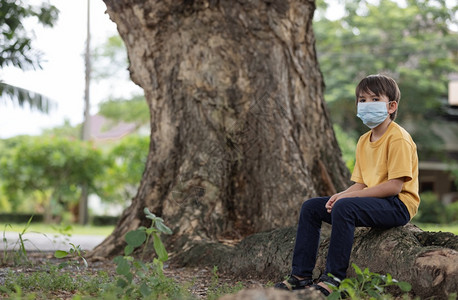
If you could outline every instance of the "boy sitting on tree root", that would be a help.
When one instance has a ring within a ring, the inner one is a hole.
[[[356,162],[351,180],[355,183],[344,191],[329,197],[312,198],[304,202],[301,209],[292,264],[292,272],[288,279],[275,285],[276,288],[291,290],[303,289],[311,287],[320,291],[326,296],[332,292],[330,286],[339,286],[339,281],[333,278],[343,280],[346,276],[356,226],[387,228],[402,226],[409,222],[417,212],[420,200],[418,193],[418,160],[416,146],[408,132],[394,122],[400,99],[400,92],[397,84],[393,79],[383,75],[372,75],[363,79],[356,88],[357,115],[371,130],[359,138],[356,151]],[[316,261],[322,221],[332,224],[332,228],[325,272],[314,285],[312,274]]]

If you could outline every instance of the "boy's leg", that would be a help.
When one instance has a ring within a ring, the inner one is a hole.
[[[406,207],[396,196],[385,198],[347,198],[341,199],[335,203],[332,209],[331,216],[332,230],[330,244],[328,252],[325,276],[329,273],[341,279],[345,279],[352,247],[355,227],[373,227],[388,228],[405,225],[410,220],[410,216]]]
[[[302,206],[297,230],[295,248],[294,247],[292,266],[292,274],[300,277],[307,278],[312,276],[312,272],[315,266],[320,237],[321,223],[324,221],[330,224],[331,220],[331,214],[327,213],[325,206],[330,197],[321,197],[319,198],[313,198],[304,202]]]

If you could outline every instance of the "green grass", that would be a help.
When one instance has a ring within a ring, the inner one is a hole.
[[[65,233],[81,235],[99,235],[108,236],[113,230],[115,226],[95,226],[89,225],[85,226],[74,224],[69,226],[71,226],[71,230],[65,232]],[[62,233],[66,226],[53,224],[34,223],[33,220],[28,229],[27,232],[33,232],[51,234],[55,234]],[[10,223],[11,227],[5,223],[0,223],[0,232],[7,231],[18,232],[22,232],[26,225],[27,224],[11,224]]]
[[[450,232],[456,234],[454,235],[458,235],[458,223],[450,224],[435,224],[417,223],[413,223],[420,228],[425,231],[432,231],[436,232],[440,231],[445,232]]]
[[[113,230],[115,226],[112,225],[108,226],[94,226],[90,225],[84,226],[75,224],[71,225],[72,229],[69,233],[71,234],[94,235],[99,235],[108,236]],[[451,232],[458,235],[458,223],[450,224],[434,224],[420,223],[412,222],[416,225],[425,231],[434,231]],[[55,234],[59,233],[59,228],[62,229],[65,227],[61,225],[55,225],[39,223],[33,223],[33,220],[27,232],[35,232],[42,233]],[[5,231],[21,232],[25,228],[26,224],[11,224],[12,228],[8,226]],[[0,222],[0,232],[4,232],[6,224]]]

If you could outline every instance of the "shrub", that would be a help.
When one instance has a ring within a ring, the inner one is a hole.
[[[437,195],[431,192],[426,192],[419,195],[421,200],[418,213],[415,217],[415,221],[423,223],[438,223],[443,224],[448,222],[446,206],[441,202],[438,199]]]
[[[458,201],[453,203],[452,203],[446,206],[447,213],[449,221],[452,222],[458,222]]]

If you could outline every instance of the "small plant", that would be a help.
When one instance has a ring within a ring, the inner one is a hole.
[[[3,241],[4,247],[3,252],[2,263],[5,265],[8,259],[8,241],[6,237],[6,230],[8,226],[11,228],[13,227],[9,224],[5,224],[5,226],[3,232]]]
[[[27,253],[24,242],[28,240],[23,240],[23,236],[26,232],[30,226],[30,224],[33,218],[33,214],[29,219],[27,223],[23,229],[21,233],[19,233],[19,256],[19,260],[23,260],[23,261],[28,263],[29,262],[28,260]]]
[[[88,266],[88,264],[86,260],[83,256],[83,251],[80,247],[80,245],[76,246],[72,243],[68,243],[72,246],[69,251],[59,250],[55,251],[54,256],[57,258],[64,258],[68,256],[77,257],[82,261],[84,266],[87,268]]]
[[[371,272],[367,268],[363,271],[353,263],[352,266],[355,270],[356,274],[356,278],[347,278],[341,281],[337,278],[333,278],[341,283],[338,287],[331,287],[334,291],[327,298],[332,300],[345,298],[358,299],[364,299],[368,298],[373,299],[386,299],[385,288],[389,286],[397,286],[404,292],[409,292],[411,289],[411,285],[406,282],[400,282],[392,278],[391,274],[383,275]]]
[[[125,240],[127,244],[124,250],[124,256],[119,256],[114,259],[116,266],[116,272],[119,276],[116,282],[116,286],[110,286],[106,287],[106,292],[114,292],[119,296],[123,297],[127,296],[131,299],[140,298],[156,299],[163,295],[170,297],[180,298],[179,295],[183,298],[185,293],[181,287],[176,284],[172,279],[166,277],[163,272],[163,263],[168,260],[168,254],[160,238],[160,233],[171,234],[172,232],[164,223],[163,219],[154,215],[146,207],[144,210],[146,217],[152,221],[151,226],[147,228],[142,226],[135,230],[128,232],[125,236]],[[154,250],[157,255],[152,264],[147,264],[142,261],[145,254],[151,238],[152,238]],[[133,251],[142,245],[144,246],[140,261],[132,256]]]
[[[30,226],[33,216],[31,216],[23,229],[19,234],[18,232],[18,239],[16,242],[15,246],[18,245],[19,247],[18,251],[14,251],[15,257],[14,256],[15,263],[19,264],[24,263],[29,263],[25,246],[25,242],[29,240],[25,239],[24,238],[24,234],[26,233]],[[10,224],[6,224],[4,228],[3,235],[3,241],[4,245],[2,261],[4,263],[6,263],[8,259],[8,241],[6,237],[6,231],[7,227],[13,228]]]

